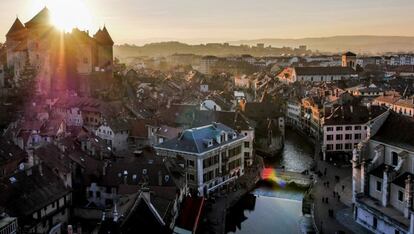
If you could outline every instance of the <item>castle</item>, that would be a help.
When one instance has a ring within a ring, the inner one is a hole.
[[[113,47],[114,43],[105,26],[97,31],[93,37],[89,36],[89,32],[77,29],[73,29],[71,33],[64,33],[55,28],[51,23],[51,13],[46,7],[30,20],[24,24],[17,18],[6,35],[6,53],[7,61],[6,65],[13,77],[11,83],[18,85],[19,81],[27,68],[35,71],[38,91],[44,94],[68,90],[73,90],[80,93],[90,93],[92,84],[94,89],[104,89],[110,86],[113,76]]]

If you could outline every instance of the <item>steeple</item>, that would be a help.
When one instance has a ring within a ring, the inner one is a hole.
[[[25,29],[25,27],[21,22],[17,16],[16,19],[13,24],[9,30],[6,35],[7,39],[9,37],[19,36]]]

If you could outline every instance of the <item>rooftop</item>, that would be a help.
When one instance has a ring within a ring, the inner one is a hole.
[[[296,73],[296,75],[352,75],[356,74],[356,71],[349,67],[333,66],[331,67],[296,67],[294,68]]]
[[[356,106],[350,105],[342,105],[344,106],[339,106],[334,109],[331,113],[327,113],[324,124],[327,125],[344,125],[363,124],[367,123],[369,120],[374,119],[387,111],[379,106],[372,106],[369,108],[366,106],[354,105]]]
[[[370,139],[399,147],[410,151],[414,151],[414,137],[410,134],[405,134],[407,133],[414,132],[414,118],[399,115],[391,111],[387,119],[376,134]]]
[[[208,125],[204,126],[185,130],[179,137],[172,139],[160,144],[155,147],[157,149],[162,149],[169,150],[186,152],[196,154],[201,154],[224,145],[243,139],[244,137],[236,132],[236,131],[223,124],[219,123],[215,123]],[[223,133],[228,134],[228,141],[221,141],[221,137]]]

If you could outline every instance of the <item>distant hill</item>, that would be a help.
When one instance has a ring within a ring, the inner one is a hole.
[[[220,43],[214,43],[195,45],[191,45],[183,43],[171,41],[172,42],[166,42],[152,43],[142,46],[130,45],[126,44],[122,45],[116,45],[114,48],[114,55],[119,58],[123,58],[145,56],[166,56],[174,54],[193,54],[202,56],[205,55],[226,56],[233,55],[249,54],[255,56],[275,56],[283,54],[287,54],[298,55],[306,52],[310,54],[310,51],[302,51],[298,49],[286,48],[288,47],[280,48],[261,48],[245,46],[231,45]]]
[[[242,44],[247,45],[255,45],[258,43],[263,43],[267,46],[270,45],[276,47],[281,47],[285,46],[292,47],[297,47],[300,45],[306,45],[309,49],[313,51],[317,50],[323,52],[330,52],[335,53],[350,50],[359,53],[370,53],[374,54],[378,53],[395,52],[414,52],[414,37],[392,36],[334,36],[332,37],[306,38],[298,39],[266,39],[248,40],[230,41],[229,43],[233,45],[238,45]]]

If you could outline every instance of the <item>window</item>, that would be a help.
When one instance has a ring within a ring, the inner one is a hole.
[[[333,150],[333,144],[328,144],[327,147],[328,152],[329,151]]]
[[[360,140],[361,138],[361,134],[355,134],[355,137],[354,135],[355,140]]]
[[[361,130],[361,126],[355,126],[355,130]]]
[[[187,166],[190,167],[194,167],[194,161],[192,160],[187,160]]]
[[[345,130],[349,131],[352,130],[352,126],[347,126],[346,125]]]
[[[398,192],[398,200],[401,202],[403,202],[404,194],[400,189]]]
[[[352,140],[352,134],[345,134],[345,140]]]
[[[249,148],[250,146],[250,142],[244,142],[244,146],[245,148]]]
[[[376,181],[376,190],[380,192],[382,191],[382,182],[380,181]]]
[[[343,127],[336,127],[336,131],[342,131],[343,129]]]
[[[101,197],[101,192],[99,191],[96,192],[96,197],[99,198]]]
[[[327,131],[333,131],[333,127],[327,127]]]
[[[343,145],[341,144],[336,144],[336,150],[342,150],[343,149]]]
[[[345,146],[346,151],[347,150],[351,150],[352,148],[352,144],[350,143],[346,143]]]
[[[398,164],[399,159],[398,158],[398,153],[394,152],[392,152],[392,165],[397,166]]]
[[[327,139],[328,141],[332,141],[333,139],[333,135],[327,135]]]
[[[342,134],[338,134],[337,136],[336,134],[336,140],[342,140],[343,139],[343,135]]]
[[[194,181],[195,178],[193,174],[187,174],[187,180],[190,181]]]

